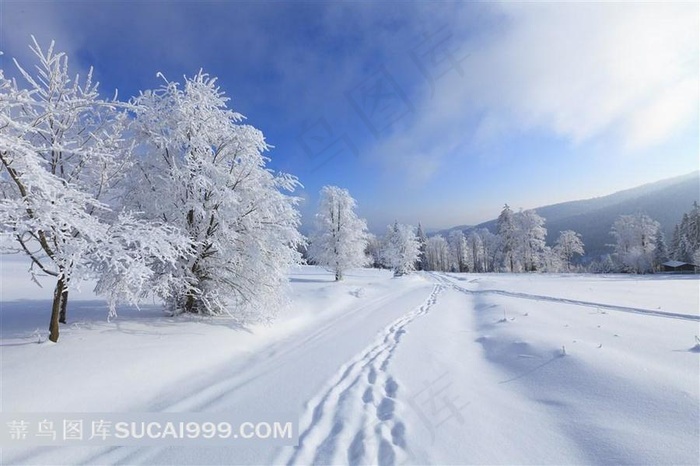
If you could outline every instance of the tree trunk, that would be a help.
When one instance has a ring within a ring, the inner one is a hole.
[[[68,293],[69,293],[67,289],[64,290],[62,294],[60,310],[59,321],[61,323],[66,324],[66,311],[68,299]]]
[[[186,296],[185,304],[184,309],[185,307],[185,312],[189,313],[193,313],[195,312],[194,307],[195,309],[195,297],[194,295],[190,290]]]
[[[63,276],[58,279],[54,292],[49,330],[49,340],[53,342],[57,342],[59,335],[59,320],[62,304],[62,299],[64,294],[65,284]]]
[[[339,281],[342,280],[343,276],[342,275],[342,271],[338,270],[336,270],[335,277],[335,281]]]

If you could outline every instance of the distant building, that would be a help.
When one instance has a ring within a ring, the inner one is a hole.
[[[698,270],[698,266],[694,264],[675,260],[671,260],[662,264],[663,272],[682,273],[696,273]]]

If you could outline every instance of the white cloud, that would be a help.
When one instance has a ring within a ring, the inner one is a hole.
[[[424,157],[433,173],[441,159],[472,149],[509,132],[543,131],[577,144],[593,140],[602,141],[611,153],[640,150],[666,141],[684,130],[696,128],[698,115],[698,37],[699,31],[698,4],[630,3],[506,3],[497,5],[493,12],[497,26],[486,35],[463,42],[460,56],[468,56],[463,63],[467,71],[462,75],[453,71],[438,81],[435,94],[425,96],[411,125],[382,142],[376,149],[377,155],[386,154],[391,162],[397,160],[396,149],[401,148],[401,158]],[[405,140],[408,134],[417,148],[432,147],[430,151],[407,149],[408,143],[397,144],[395,140]],[[458,32],[461,24],[456,21],[452,26]]]

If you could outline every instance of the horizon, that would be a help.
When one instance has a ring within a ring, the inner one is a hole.
[[[697,171],[699,138],[698,85],[699,4],[622,4],[406,3],[399,11],[390,4],[252,3],[142,3],[102,2],[98,3],[3,1],[0,16],[0,40],[0,64],[7,75],[16,76],[13,56],[26,68],[32,67],[30,33],[45,48],[55,38],[57,50],[67,52],[74,73],[84,74],[90,65],[105,96],[118,89],[122,100],[162,84],[158,71],[173,81],[202,69],[214,76],[231,101],[229,105],[265,134],[271,146],[269,167],[300,177],[304,231],[309,229],[321,186],[334,185],[349,189],[372,232],[382,232],[394,219],[433,231],[495,219],[504,204],[526,209],[597,197]]]

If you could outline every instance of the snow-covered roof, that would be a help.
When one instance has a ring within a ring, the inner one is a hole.
[[[662,264],[662,265],[670,267],[679,267],[683,265],[693,265],[686,262],[679,261],[675,260],[671,260]]]

